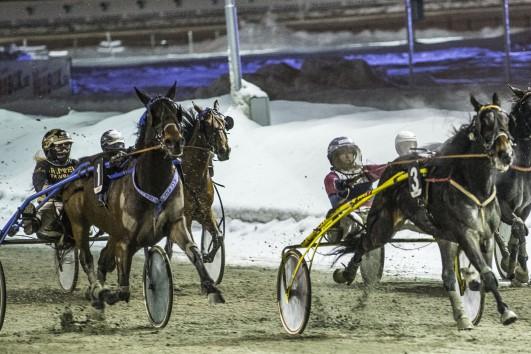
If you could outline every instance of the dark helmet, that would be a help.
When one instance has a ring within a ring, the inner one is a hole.
[[[336,170],[343,171],[347,171],[355,167],[355,165],[361,165],[361,152],[359,148],[351,139],[347,137],[342,136],[333,139],[328,146],[327,152],[327,156],[331,164]],[[352,166],[345,166],[342,162],[337,159],[338,153],[345,150],[353,152],[354,158],[352,162]]]
[[[112,129],[103,133],[100,140],[100,143],[102,151],[108,151],[125,149],[125,141],[121,133],[118,130]]]
[[[73,141],[70,135],[65,131],[61,129],[52,129],[45,134],[42,140],[41,145],[46,157],[50,162],[58,164],[63,164],[67,162],[69,158],[70,154],[71,148]]]

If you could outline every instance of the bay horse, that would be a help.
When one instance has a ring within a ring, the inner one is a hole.
[[[425,233],[434,236],[440,247],[443,270],[442,274],[443,284],[448,293],[453,310],[453,315],[459,329],[470,329],[474,326],[465,313],[459,292],[456,288],[456,277],[454,269],[454,260],[460,247],[479,273],[486,291],[491,291],[495,297],[502,324],[507,325],[517,320],[516,314],[503,302],[498,290],[497,279],[490,267],[493,253],[493,236],[500,223],[501,211],[496,197],[496,170],[507,171],[512,161],[512,143],[508,130],[509,116],[501,110],[498,95],[494,94],[492,104],[482,105],[472,95],[470,100],[476,112],[470,123],[462,126],[440,147],[439,155],[425,160],[422,166],[428,168],[428,173],[424,180],[426,184],[419,199],[410,195],[408,183],[402,183],[383,191],[375,196],[367,221],[367,232],[359,238],[353,239],[343,248],[337,251],[338,255],[354,252],[354,255],[344,270],[336,270],[336,275],[347,282],[353,280],[363,254],[380,247],[389,242],[404,220],[409,220]],[[380,180],[380,185],[397,173],[408,169],[408,165],[391,162],[384,172]],[[418,160],[418,156],[409,155],[396,160]]]
[[[526,249],[526,237],[529,233],[525,222],[531,211],[531,87],[527,91],[509,86],[513,93],[514,102],[511,109],[511,120],[509,124],[509,130],[513,137],[515,144],[514,150],[515,154],[514,161],[507,173],[500,174],[496,184],[503,222],[511,226],[511,235],[508,245],[508,253],[505,248],[507,245],[501,244],[500,248],[505,255],[501,265],[506,265],[507,276],[511,280],[526,284],[529,280],[527,263],[528,257]],[[519,268],[515,268],[518,261]],[[503,242],[499,237],[498,242]]]
[[[135,88],[136,93],[146,110],[138,126],[138,137],[135,146],[136,150],[149,150],[128,161],[127,168],[132,172],[115,181],[109,186],[107,208],[98,207],[93,191],[92,178],[85,178],[76,181],[63,190],[64,207],[72,226],[73,237],[80,252],[80,262],[89,279],[92,304],[96,309],[103,309],[105,304],[113,304],[119,301],[128,301],[130,297],[129,280],[132,258],[138,250],[154,245],[164,237],[168,237],[182,248],[199,273],[202,291],[206,292],[211,303],[224,303],[223,296],[207,273],[200,254],[186,227],[183,188],[179,174],[173,162],[183,152],[182,117],[182,108],[173,101],[176,88],[174,83],[165,96],[152,97]],[[94,271],[93,259],[89,249],[89,230],[93,224],[108,234],[110,238],[100,255],[97,277]],[[103,287],[107,272],[112,271],[116,266],[119,289],[108,289]]]
[[[221,115],[219,103],[216,99],[212,108],[202,108],[194,103],[192,108],[196,111],[183,112],[183,131],[185,139],[185,143],[182,161],[182,169],[184,177],[184,195],[185,205],[184,214],[186,218],[188,231],[192,233],[192,221],[198,221],[212,236],[213,246],[208,254],[202,254],[206,262],[212,261],[222,242],[215,213],[212,207],[215,192],[211,172],[212,160],[215,155],[219,161],[229,160],[231,149],[228,142],[227,132],[235,125],[232,117]],[[169,238],[166,245],[167,254],[171,254],[172,242]]]

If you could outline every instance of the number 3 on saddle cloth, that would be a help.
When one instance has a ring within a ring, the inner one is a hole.
[[[422,194],[422,176],[420,172],[420,168],[419,164],[415,162],[409,166],[408,171],[408,178],[409,190],[410,196],[414,199],[420,197]]]

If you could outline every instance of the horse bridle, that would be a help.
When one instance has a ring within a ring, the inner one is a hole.
[[[155,136],[156,146],[160,146],[160,148],[164,153],[167,158],[173,159],[179,156],[173,154],[165,143],[163,137],[164,133],[169,127],[173,126],[182,134],[182,126],[179,124],[177,118],[175,122],[171,122],[164,125],[162,123],[163,120],[161,116],[161,124],[158,124],[163,128],[157,129],[159,127],[154,127],[155,132]],[[151,106],[155,103],[159,101],[165,101],[169,103],[174,107],[177,107],[179,109],[176,105],[174,101],[167,97],[161,96],[156,96],[146,105],[147,113],[152,115],[151,110]]]
[[[225,122],[223,118],[221,113],[214,109],[207,108],[198,115],[199,125],[200,123],[200,128],[203,132],[205,136],[208,145],[211,151],[217,154],[215,140],[215,136],[214,132],[221,131],[226,139],[228,134],[228,133],[225,127]],[[211,115],[212,119],[218,123],[220,127],[212,127],[212,131],[210,135],[204,125],[204,121],[207,115]]]
[[[493,133],[491,139],[487,142],[481,133],[481,120],[480,116],[487,110],[494,110],[503,113],[503,111],[500,106],[492,104],[489,105],[485,105],[480,107],[476,116],[475,116],[472,124],[471,139],[475,141],[481,145],[485,151],[491,158],[494,153],[493,150],[496,141],[500,136],[505,135],[509,140],[513,140],[508,130],[500,126],[499,121],[499,117],[495,116],[494,122]]]

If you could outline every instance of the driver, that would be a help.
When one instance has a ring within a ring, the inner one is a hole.
[[[103,133],[100,139],[100,145],[104,155],[95,160],[94,189],[99,206],[106,206],[107,192],[109,185],[109,179],[107,176],[107,172],[111,172],[119,170],[120,166],[128,156],[127,153],[128,151],[125,147],[125,140],[121,132],[112,128]],[[106,172],[105,165],[105,160],[109,161],[109,168]]]
[[[362,165],[361,149],[348,137],[342,136],[333,139],[328,145],[327,156],[331,165],[330,171],[326,176],[324,180],[325,190],[332,206],[333,210],[342,204],[359,196],[362,194],[371,190],[373,182],[379,179],[384,170],[386,165]],[[330,238],[329,242],[337,242],[350,231],[349,227],[347,218],[343,218],[337,226],[329,231]],[[355,214],[353,218],[360,218]],[[371,205],[369,200],[366,206]],[[362,210],[361,215],[366,214]]]
[[[61,129],[52,129],[44,135],[41,145],[46,158],[36,158],[37,162],[33,173],[32,180],[35,191],[39,192],[48,187],[55,184],[68,177],[75,169],[78,161],[70,158],[71,147],[73,142],[69,133]],[[63,204],[60,195],[53,195],[37,212],[34,205],[30,202],[23,212],[22,217],[24,232],[28,234],[36,233],[39,238],[52,239],[57,239],[63,235],[63,227],[59,219],[61,215]]]
[[[399,156],[404,156],[414,152],[416,152],[418,144],[417,137],[413,132],[409,131],[401,131],[396,134],[395,140],[395,150]]]

